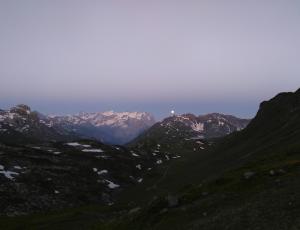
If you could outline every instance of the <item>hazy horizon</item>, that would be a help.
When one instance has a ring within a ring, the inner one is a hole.
[[[46,0],[10,1],[2,0],[0,4],[0,81],[0,108],[7,108],[16,104],[24,103],[41,112],[48,114],[71,114],[83,111],[91,112],[112,110],[117,111],[143,111],[150,112],[158,119],[168,116],[172,108],[178,113],[192,113],[199,114],[218,112],[248,118],[254,117],[260,102],[271,98],[281,91],[296,91],[300,86],[300,26],[300,2],[292,0],[230,1],[207,0],[199,1],[139,1],[135,0],[119,1]]]
[[[36,101],[32,104],[18,102],[6,104],[2,107],[0,109],[8,109],[19,104],[25,104],[31,107],[32,110],[40,112],[46,115],[69,115],[76,114],[82,112],[103,112],[107,111],[122,112],[147,112],[153,115],[157,121],[167,117],[171,115],[171,110],[175,109],[175,106],[170,106],[167,102],[154,105],[150,102],[142,104],[135,104],[131,105],[127,103],[125,107],[121,102],[117,102],[120,104],[114,107],[110,104],[106,103],[99,106],[97,102],[78,102],[78,104],[71,104],[71,106],[68,102],[62,103],[61,101],[56,104],[52,102],[45,105]],[[234,103],[230,105],[231,104],[226,104],[220,105],[220,101],[212,102],[208,103],[191,101],[189,103],[181,102],[181,106],[178,106],[179,110],[175,110],[175,114],[179,114],[192,113],[196,115],[202,115],[210,113],[222,113],[228,115],[233,115],[240,118],[251,119],[254,117],[259,108],[259,104],[264,101],[272,98],[282,92],[278,92],[256,103],[254,102],[247,102],[239,104]],[[292,92],[296,90],[295,88],[294,90],[282,91],[283,92]],[[178,101],[175,103],[180,104]]]

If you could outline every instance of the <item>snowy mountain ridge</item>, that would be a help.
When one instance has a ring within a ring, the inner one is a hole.
[[[202,134],[207,138],[212,138],[226,135],[231,133],[237,131],[244,129],[250,121],[249,119],[243,119],[235,117],[231,115],[227,115],[218,113],[211,113],[209,114],[201,115],[197,116],[193,114],[188,114],[176,115],[167,118],[162,121],[159,125],[166,127],[177,127],[178,125],[182,125],[187,128],[192,132]]]
[[[76,125],[80,125],[84,124],[89,123],[95,126],[103,126],[128,127],[128,124],[126,122],[130,119],[147,121],[151,122],[155,121],[152,115],[148,113],[144,112],[121,112],[107,111],[105,112],[91,112],[93,113],[82,112],[78,114],[64,116],[50,115],[47,117],[51,119],[49,120],[54,120],[60,122],[64,121],[72,123]]]
[[[39,139],[47,136],[47,137],[51,136],[55,139],[60,139],[61,135],[65,136],[71,135],[83,138],[94,139],[113,144],[123,144],[133,139],[141,133],[153,125],[156,122],[151,114],[144,112],[116,112],[112,111],[88,113],[84,112],[73,115],[60,116],[54,115],[45,115],[35,111],[32,111],[29,106],[21,104],[6,110],[0,110],[0,134],[9,134],[15,136],[26,135],[29,137],[35,136]]]
[[[5,140],[10,142],[14,142],[18,140],[23,140],[28,142],[30,140],[65,140],[74,137],[74,133],[62,129],[58,130],[53,128],[53,124],[44,119],[38,112],[31,111],[30,107],[26,105],[21,104],[6,110],[0,110],[0,138],[3,142]]]
[[[61,116],[51,115],[47,117],[47,122],[48,126],[58,127],[62,127],[66,129],[87,137],[92,138],[103,141],[107,143],[116,144],[123,144],[133,139],[144,131],[151,127],[155,123],[155,119],[151,114],[144,112],[121,112],[108,111],[104,112],[91,112],[93,113],[82,112],[78,114],[72,115]]]
[[[238,118],[231,115],[227,115],[218,113],[211,113],[209,114],[197,116],[193,114],[174,115],[166,118],[162,121],[157,123],[144,133],[131,142],[130,144],[134,146],[138,146],[142,148],[149,148],[153,145],[157,144],[162,145],[163,143],[167,143],[175,148],[182,146],[182,145],[192,147],[195,152],[198,148],[198,140],[208,140],[225,136],[234,132],[242,130],[249,124],[250,120]],[[201,149],[204,146],[200,146]]]

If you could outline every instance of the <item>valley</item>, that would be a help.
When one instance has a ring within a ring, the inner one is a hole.
[[[299,201],[300,187],[298,181],[300,170],[300,90],[293,93],[281,93],[269,101],[262,102],[256,116],[251,121],[218,114],[209,114],[205,116],[183,115],[175,115],[156,123],[126,145],[111,145],[92,139],[85,139],[70,130],[47,125],[39,121],[40,128],[28,109],[23,112],[24,106],[12,116],[2,114],[1,127],[9,130],[1,133],[0,158],[0,202],[1,208],[0,227],[8,229],[47,229],[226,229],[297,229],[300,225],[299,221],[300,206]],[[52,137],[51,141],[45,141],[48,137],[30,135],[33,131],[38,132],[42,127]],[[27,126],[22,116],[31,124],[36,124],[28,131],[22,131],[17,125]]]

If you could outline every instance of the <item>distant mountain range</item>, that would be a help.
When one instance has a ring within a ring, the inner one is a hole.
[[[107,112],[85,113],[81,113],[76,115],[60,116],[49,116],[44,119],[48,125],[57,129],[64,129],[77,134],[84,137],[91,138],[107,143],[112,144],[124,144],[130,141],[149,128],[155,123],[155,119],[151,114],[144,112],[117,112],[109,111]]]
[[[130,143],[130,145],[136,146],[137,145],[144,148],[158,144],[163,145],[167,144],[173,148],[180,148],[181,145],[187,141],[191,140],[194,144],[194,140],[205,140],[215,138],[222,137],[231,133],[242,130],[247,126],[251,119],[241,119],[230,115],[226,115],[217,113],[212,113],[210,114],[196,116],[192,114],[175,115],[167,118],[162,121],[155,124],[149,129]],[[193,144],[191,144],[185,148],[196,148]]]
[[[250,122],[246,119],[240,119],[233,116],[214,113],[200,116],[196,116],[192,114],[188,114],[172,116],[165,119],[161,122],[155,123],[155,119],[151,114],[144,112],[116,112],[110,111],[106,112],[86,113],[81,113],[74,115],[59,116],[53,115],[47,116],[35,111],[31,111],[29,106],[20,104],[8,110],[0,110],[0,136],[4,140],[20,139],[25,141],[44,140],[51,140],[56,141],[83,138],[94,139],[109,144],[126,144],[142,134],[148,137],[155,133],[159,132],[165,138],[174,138],[174,136],[189,138],[196,138],[203,139],[220,137],[242,129]]]
[[[111,111],[107,112],[89,113],[81,113],[76,115],[60,116],[47,116],[35,111],[32,111],[29,106],[21,104],[6,110],[0,110],[0,140],[4,141],[21,141],[26,142],[41,141],[45,140],[50,141],[57,141],[84,138],[99,140],[100,141],[111,144],[124,144],[130,141],[149,128],[155,123],[153,116],[148,113],[142,112],[125,112],[119,113]]]

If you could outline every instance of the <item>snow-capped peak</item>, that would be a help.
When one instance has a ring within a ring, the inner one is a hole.
[[[115,114],[116,113],[112,110],[110,111],[106,111],[102,113],[102,115],[107,116],[111,116]]]
[[[92,113],[82,112],[74,115],[60,116],[48,116],[48,124],[51,120],[55,126],[62,126],[72,130],[73,131],[82,134],[87,137],[92,137],[97,139],[101,139],[101,141],[119,144],[124,143],[131,140],[155,123],[155,121],[152,115],[148,113],[144,112],[116,112],[112,111],[98,112],[90,112]],[[110,140],[106,140],[109,136]],[[111,140],[112,137],[115,140]]]

